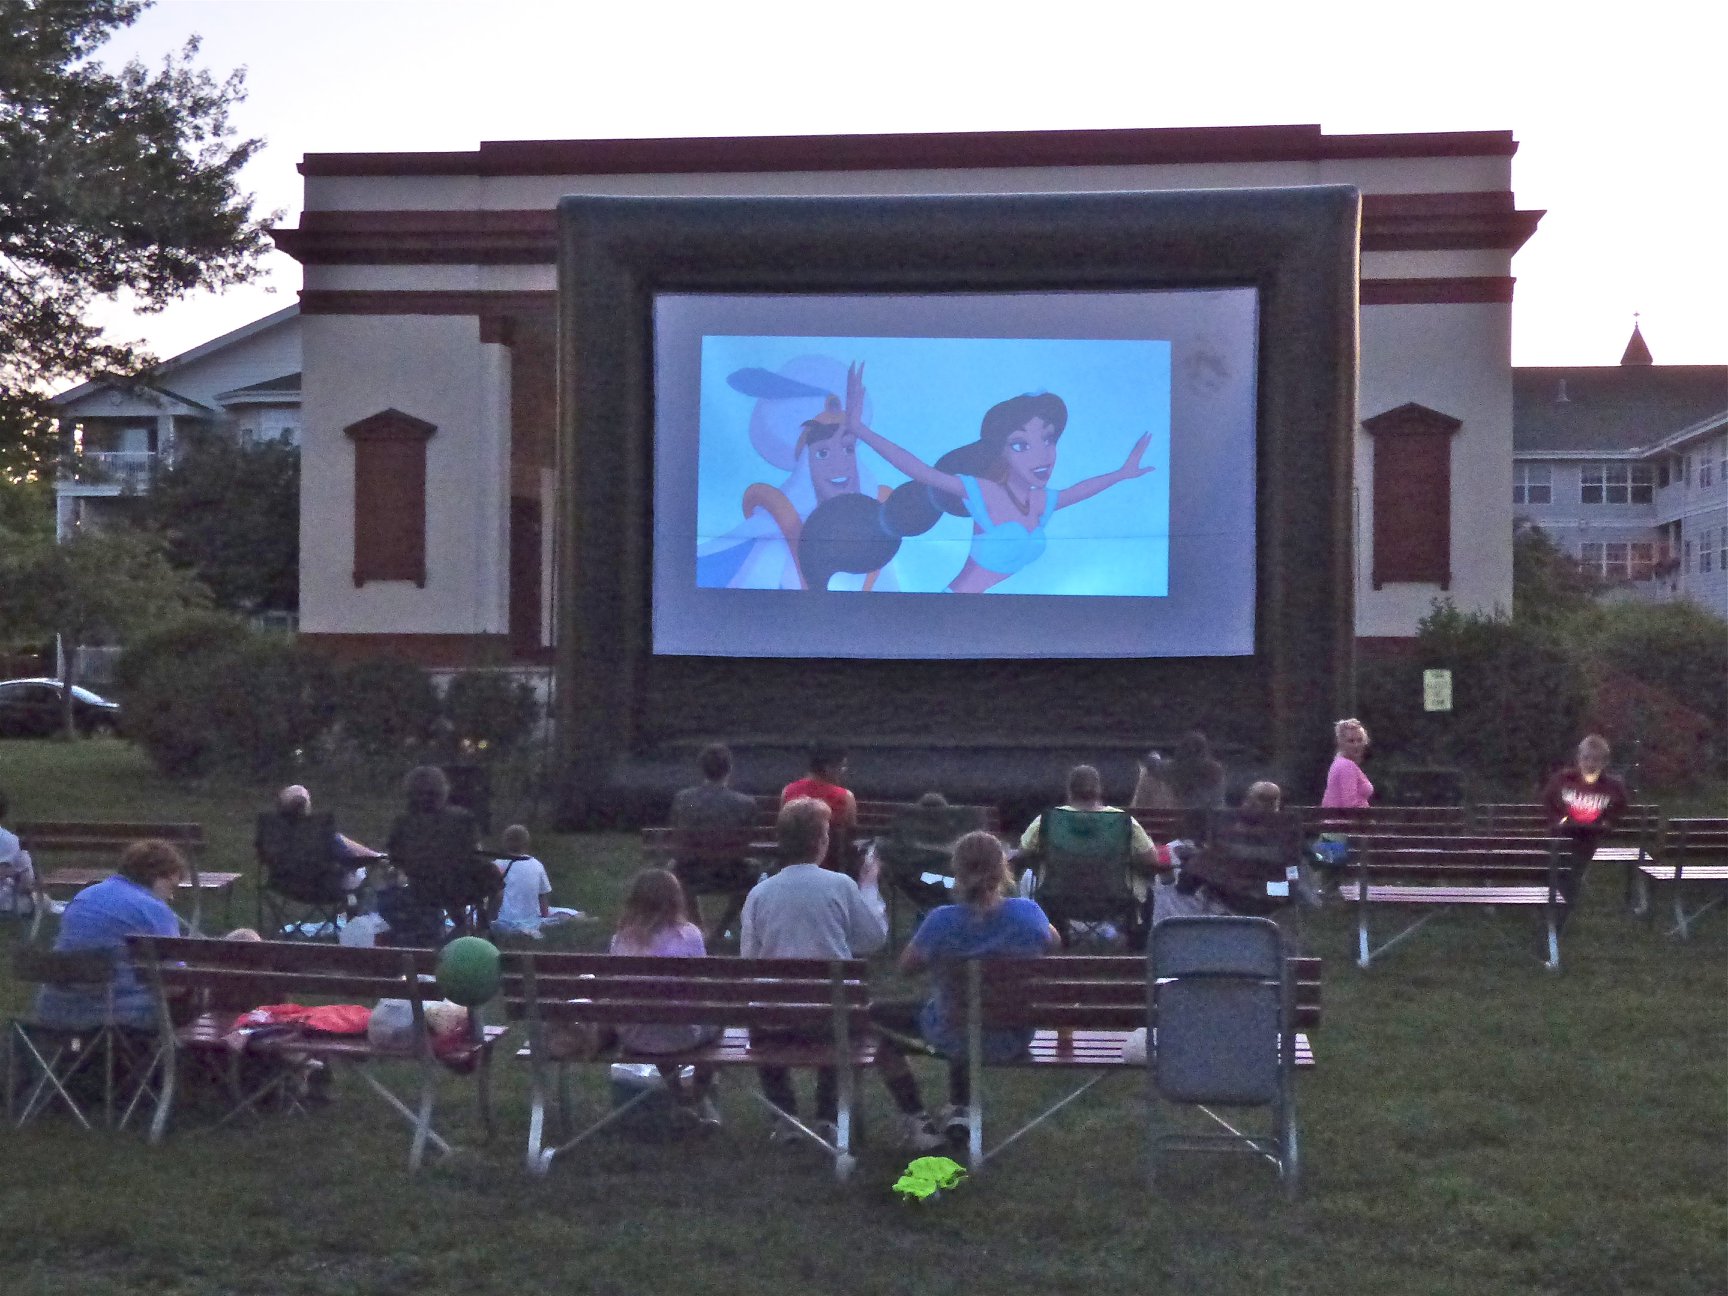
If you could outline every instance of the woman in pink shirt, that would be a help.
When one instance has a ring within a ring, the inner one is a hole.
[[[1375,789],[1360,767],[1360,761],[1369,744],[1368,732],[1359,720],[1351,718],[1337,721],[1334,727],[1336,754],[1329,770],[1323,796],[1320,803],[1323,809],[1363,809],[1368,807]]]

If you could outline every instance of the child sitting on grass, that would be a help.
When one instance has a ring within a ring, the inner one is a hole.
[[[609,952],[616,955],[663,957],[703,957],[706,953],[702,932],[688,920],[683,888],[673,873],[663,869],[644,869],[634,876]],[[710,1043],[722,1032],[719,1026],[691,1025],[619,1025],[615,1040],[623,1049],[642,1054],[673,1055]],[[692,1088],[686,1089],[680,1080],[681,1064],[671,1060],[657,1067],[672,1096],[701,1125],[712,1128],[722,1123],[711,1095],[717,1073],[711,1065],[695,1064]]]

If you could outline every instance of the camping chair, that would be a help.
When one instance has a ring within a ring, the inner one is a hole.
[[[451,813],[435,815],[408,815],[399,821],[391,836],[391,864],[406,877],[414,906],[443,912],[455,927],[455,935],[487,933],[504,886],[492,852],[480,850],[476,821],[464,814]]]
[[[954,844],[967,833],[985,828],[985,813],[980,806],[911,805],[896,810],[886,835],[878,841],[876,850],[889,886],[890,932],[894,925],[896,900],[902,896],[912,904],[915,920],[952,900],[951,856]]]
[[[36,1019],[33,1007],[9,1021],[6,1032],[6,1108],[8,1124],[18,1128],[57,1104],[64,1106],[84,1130],[93,1128],[90,1110],[99,1099],[101,1124],[123,1128],[149,1089],[154,1057],[149,1035],[137,1035],[116,1023],[113,1016],[114,953],[107,950],[58,952],[25,943],[14,950],[13,980],[33,991],[45,986],[84,992],[101,1001],[100,1020],[92,1026],[64,1027]],[[116,1107],[124,1099],[117,1121]]]
[[[1245,1151],[1265,1157],[1277,1167],[1288,1197],[1296,1193],[1299,1169],[1293,1082],[1295,1059],[1294,997],[1280,930],[1269,919],[1250,917],[1171,918],[1154,926],[1150,940],[1148,994],[1157,1025],[1148,1082],[1152,1090],[1149,1155],[1154,1179],[1163,1151]],[[1184,1132],[1168,1126],[1158,1100],[1196,1107],[1225,1132]],[[1243,1133],[1212,1110],[1213,1106],[1264,1107],[1270,1112],[1271,1129],[1265,1134]]]
[[[327,813],[287,816],[273,811],[257,816],[254,843],[261,870],[256,900],[258,929],[269,940],[336,937],[349,897],[342,884],[345,867],[331,853],[335,837],[334,816]]]
[[[1128,813],[1112,810],[1079,810],[1063,807],[1047,810],[1041,819],[1039,859],[1034,896],[1063,936],[1065,945],[1073,944],[1073,923],[1089,924],[1085,934],[1103,943],[1100,933],[1105,923],[1114,923],[1124,934],[1139,925],[1142,902],[1134,895],[1128,880],[1132,859],[1132,819]]]

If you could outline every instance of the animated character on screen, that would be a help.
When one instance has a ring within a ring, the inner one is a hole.
[[[759,368],[743,368],[728,375],[727,382],[733,390],[756,399],[748,428],[752,445],[769,463],[790,473],[778,486],[758,481],[747,488],[742,498],[743,524],[698,548],[698,585],[711,588],[798,589],[807,587],[799,556],[806,520],[823,504],[844,496],[859,497],[867,488],[856,454],[857,440],[837,395],[819,383],[830,379],[838,386],[842,376],[839,361],[813,355],[788,363],[779,373]],[[878,563],[855,570],[854,589],[897,588],[893,576]]]
[[[1066,427],[1067,409],[1063,399],[1049,392],[1019,395],[994,405],[984,414],[978,439],[941,455],[933,467],[863,424],[863,365],[848,368],[845,413],[855,437],[912,479],[881,504],[865,496],[827,501],[806,520],[799,555],[808,588],[827,589],[825,578],[836,571],[861,571],[888,561],[897,551],[902,537],[926,533],[944,512],[972,519],[974,526],[968,558],[946,588],[957,593],[982,593],[1036,561],[1046,551],[1046,524],[1056,510],[1078,504],[1121,482],[1133,480],[1155,470],[1140,463],[1151,435],[1140,436],[1121,468],[1060,488],[1051,486],[1058,442]]]

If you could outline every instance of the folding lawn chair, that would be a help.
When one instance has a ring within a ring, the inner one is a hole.
[[[6,1029],[6,1107],[8,1124],[18,1128],[55,1106],[63,1106],[84,1129],[94,1128],[90,1110],[99,1104],[102,1125],[123,1128],[150,1088],[156,1058],[153,1036],[118,1025],[113,1016],[114,954],[106,950],[59,952],[26,943],[14,950],[13,980],[31,990],[32,1007],[10,1021]],[[34,991],[46,986],[83,993],[102,1005],[98,1020],[90,1026],[67,1027],[40,1019],[34,1009]]]
[[[254,844],[261,871],[257,894],[257,929],[269,940],[336,938],[349,896],[341,885],[346,867],[331,854],[335,838],[334,815],[323,813],[292,816],[267,811],[257,817]]]
[[[1036,881],[1035,898],[1063,935],[1065,943],[1072,945],[1077,934],[1097,940],[1105,923],[1112,923],[1125,933],[1138,924],[1142,902],[1136,898],[1128,880],[1132,859],[1132,816],[1113,810],[1078,810],[1059,806],[1045,812],[1041,819],[1039,860],[1035,871]],[[1075,924],[1089,924],[1083,933],[1076,933]]]
[[[1288,1197],[1297,1191],[1299,1166],[1293,1083],[1296,1039],[1293,990],[1279,927],[1267,919],[1250,917],[1171,918],[1155,926],[1150,939],[1148,992],[1157,1027],[1148,1081],[1152,1091],[1149,1153],[1154,1179],[1164,1151],[1245,1151],[1263,1156],[1277,1167]],[[1196,1107],[1225,1132],[1187,1132],[1171,1127],[1156,1098],[1168,1103]],[[1212,1110],[1214,1106],[1267,1108],[1270,1130],[1261,1134],[1244,1133]]]

